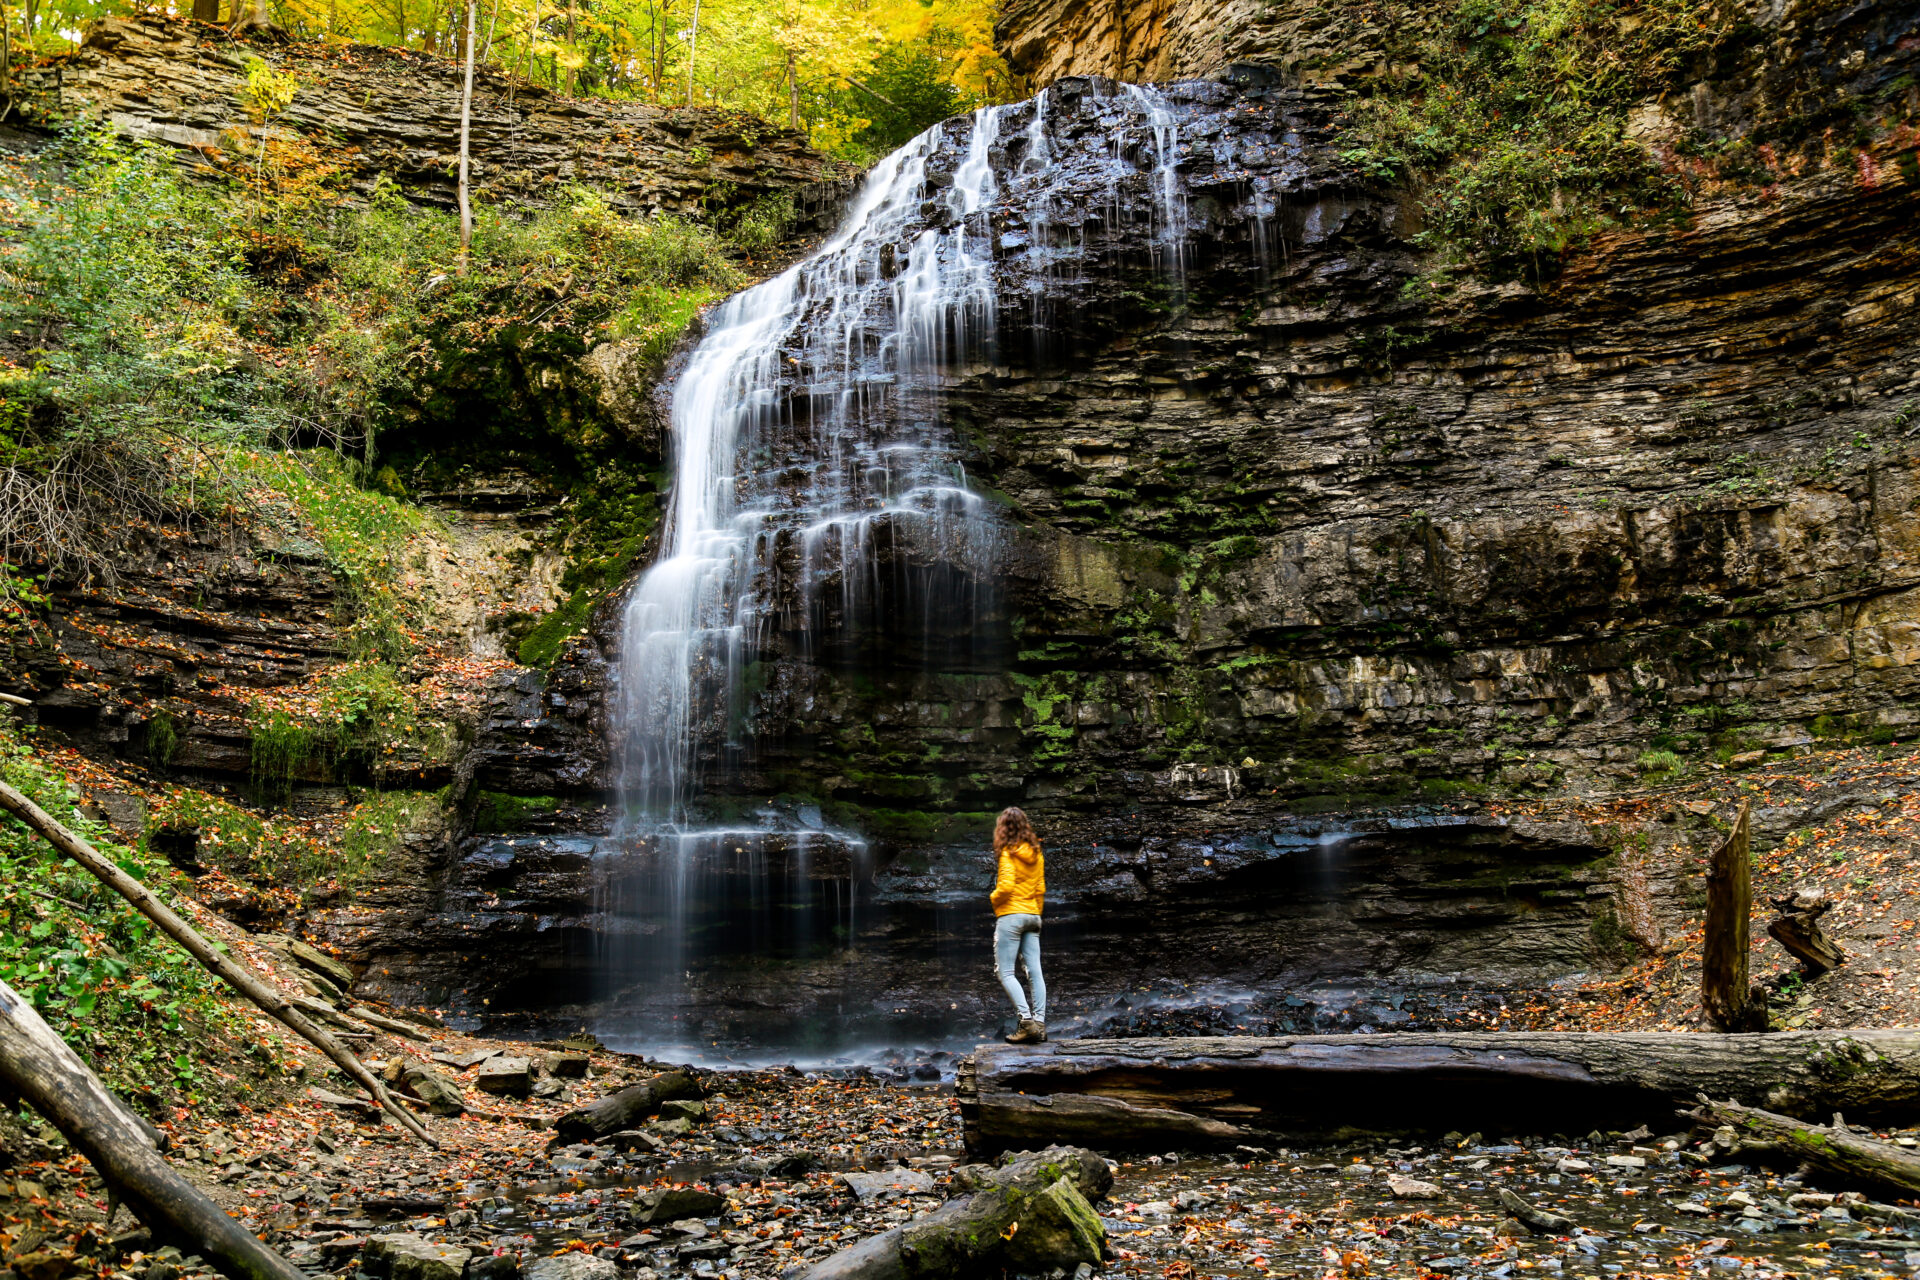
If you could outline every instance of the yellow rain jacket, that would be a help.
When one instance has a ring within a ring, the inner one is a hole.
[[[1020,842],[999,853],[996,881],[991,897],[996,917],[1011,914],[1042,914],[1045,889],[1043,853],[1027,842]]]

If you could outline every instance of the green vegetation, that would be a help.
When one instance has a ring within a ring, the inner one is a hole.
[[[0,816],[0,978],[23,993],[63,1036],[99,1047],[113,1079],[145,1088],[173,1082],[180,1069],[160,1054],[160,1036],[175,1037],[228,1019],[215,993],[215,980],[121,900],[11,817]],[[180,877],[162,860],[119,843],[109,830],[79,814],[69,781],[31,758],[9,716],[0,711],[0,776],[79,832],[164,900],[174,897]],[[190,1063],[180,1084],[194,1081]]]
[[[1684,763],[1681,757],[1671,750],[1656,749],[1643,752],[1636,760],[1637,767],[1648,782],[1657,784],[1672,780],[1684,769]]]
[[[430,518],[417,507],[362,487],[357,479],[365,469],[339,453],[316,451],[303,454],[248,454],[236,459],[236,468],[254,483],[249,497],[262,508],[270,508],[284,497],[298,516],[298,528],[311,531],[341,587],[345,614],[340,621],[350,657],[361,661],[404,662],[417,646],[422,623],[419,596],[405,587],[402,576],[415,565],[414,539],[429,528]]]
[[[473,829],[478,832],[495,833],[515,833],[529,830],[534,820],[552,814],[560,807],[557,799],[545,796],[527,797],[489,791],[479,791],[472,818]]]
[[[571,0],[566,6],[532,0],[495,0],[478,13],[486,43],[475,51],[481,68],[565,93],[642,101],[668,107],[719,107],[751,114],[731,122],[747,138],[790,125],[823,150],[867,163],[941,119],[1004,96],[1013,80],[992,42],[997,6],[990,0],[714,0],[692,5],[639,0]],[[316,42],[295,65],[302,74],[352,41],[386,45],[458,59],[463,12],[457,5],[411,9],[370,0],[262,0],[260,13],[296,40]],[[70,48],[94,19],[151,11],[132,0],[37,0],[29,4],[0,6],[0,49],[11,45],[13,63]],[[258,55],[245,56],[245,82],[236,90],[256,127],[271,122],[296,99],[299,77],[271,66]],[[216,5],[220,20],[244,32],[255,12],[253,0]],[[261,40],[256,47],[276,63],[286,56],[278,41]],[[355,50],[355,61],[381,61]],[[695,151],[695,164],[713,159]]]
[[[208,793],[180,787],[151,813],[148,843],[155,844],[188,832],[194,836],[194,859],[201,867],[262,890],[284,890],[296,895],[318,888],[343,889],[355,886],[394,853],[407,833],[439,822],[445,809],[445,797],[439,793],[403,792],[367,792],[343,818],[337,831],[325,832],[297,819],[265,817]]]
[[[391,664],[361,661],[330,667],[292,694],[261,695],[251,709],[249,724],[254,781],[272,794],[285,795],[296,777],[310,771],[324,778],[338,777],[347,767],[370,770],[383,758],[402,750],[434,758],[452,747],[451,730],[443,717],[432,716],[415,689],[403,683]]]
[[[1420,186],[1425,226],[1419,238],[1449,263],[1478,259],[1497,267],[1546,275],[1560,252],[1610,222],[1682,201],[1684,193],[1626,133],[1632,106],[1674,88],[1731,34],[1731,25],[1711,0],[1453,0],[1433,15],[1395,61],[1419,71],[1389,82],[1356,110],[1345,159],[1381,179],[1411,178]]]
[[[166,153],[98,133],[73,132],[30,189],[17,188],[17,242],[0,258],[10,287],[0,293],[0,461],[11,493],[26,495],[0,513],[0,556],[14,566],[102,567],[127,523],[260,510],[263,499],[285,494],[339,572],[356,612],[354,655],[395,661],[409,645],[406,596],[388,597],[407,541],[424,519],[399,500],[412,485],[458,484],[468,469],[518,464],[557,487],[652,512],[652,480],[624,461],[625,448],[568,398],[535,394],[543,369],[563,370],[598,341],[629,340],[643,362],[658,362],[701,305],[742,284],[734,243],[709,226],[669,216],[628,222],[588,190],[566,191],[552,207],[524,220],[481,207],[468,273],[453,272],[458,228],[450,215],[414,210],[384,185],[363,208],[346,208],[327,167],[275,155],[251,192],[183,183]],[[778,202],[749,208],[729,226],[758,247],[784,226]],[[263,454],[321,445],[301,459]]]

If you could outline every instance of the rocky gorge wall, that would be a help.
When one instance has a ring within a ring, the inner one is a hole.
[[[510,1020],[687,1011],[705,1035],[810,1025],[983,1028],[999,1010],[984,976],[983,825],[1001,804],[1026,804],[1043,824],[1056,890],[1049,927],[1091,1019],[1146,967],[1182,982],[1275,991],[1343,978],[1541,982],[1613,960],[1622,930],[1648,945],[1691,908],[1706,827],[1674,815],[1629,876],[1620,833],[1569,822],[1546,831],[1486,814],[1505,796],[1607,790],[1844,737],[1905,737],[1914,718],[1920,401],[1913,7],[1786,6],[1696,91],[1637,117],[1649,145],[1683,168],[1696,135],[1773,139],[1765,172],[1744,182],[1705,176],[1685,213],[1598,235],[1540,284],[1433,268],[1414,195],[1370,177],[1346,156],[1346,79],[1301,73],[1310,16],[1279,5],[1243,27],[1161,19],[1147,75],[1199,76],[1166,86],[1187,235],[1169,252],[1143,124],[1120,88],[1082,71],[1130,70],[1124,45],[1072,24],[1121,9],[1008,6],[1009,56],[1050,88],[1039,125],[1058,174],[992,211],[1000,332],[994,360],[948,370],[945,404],[973,482],[999,502],[1004,530],[992,607],[963,662],[927,640],[945,622],[880,602],[896,625],[851,638],[789,610],[761,641],[745,743],[707,742],[696,764],[714,797],[802,814],[869,838],[857,899],[830,944],[776,957],[721,945],[673,992],[641,989],[610,964],[609,734],[618,613],[611,603],[550,671],[503,674],[458,776],[464,794],[520,797],[518,817],[414,848],[351,898],[315,903],[308,930],[363,963],[366,991]],[[902,525],[881,530],[876,580],[928,566],[939,551]],[[1848,99],[1870,104],[1892,127],[1836,134],[1824,121]],[[1015,170],[1033,133],[1029,114],[1005,128],[992,163]],[[1020,30],[1055,33],[1058,65],[1023,55]],[[959,125],[928,181],[951,183],[966,133]],[[1329,59],[1366,12],[1333,6]]]
[[[1121,986],[1128,956],[1179,954],[1182,975],[1236,972],[1260,986],[1343,973],[1465,973],[1537,980],[1605,961],[1600,936],[1625,902],[1617,836],[1594,830],[1553,843],[1571,894],[1537,902],[1537,859],[1512,835],[1491,837],[1481,888],[1452,872],[1448,842],[1401,833],[1384,865],[1340,839],[1337,924],[1311,927],[1282,834],[1305,812],[1405,805],[1471,815],[1486,797],[1632,786],[1847,736],[1904,737],[1914,713],[1916,423],[1920,423],[1913,130],[1897,124],[1864,143],[1778,132],[1769,182],[1707,183],[1686,217],[1601,235],[1541,285],[1431,271],[1412,198],[1366,179],[1343,159],[1340,86],[1241,66],[1165,89],[1179,123],[1189,237],[1175,264],[1157,243],[1149,175],[1115,178],[1103,155],[1145,145],[1114,120],[1115,88],[1086,77],[1057,81],[1046,100],[1047,149],[1060,171],[1045,198],[996,209],[999,354],[989,367],[957,369],[946,400],[975,481],[1000,496],[1008,519],[997,612],[968,664],[943,667],[907,625],[825,652],[816,623],[800,621],[764,640],[746,749],[705,758],[715,792],[819,804],[830,819],[878,838],[869,915],[852,950],[808,964],[717,963],[705,973],[701,1011],[803,1009],[852,998],[866,1011],[926,1005],[926,991],[961,987],[934,957],[982,927],[977,903],[945,920],[884,904],[966,902],[985,888],[971,833],[1007,802],[1037,811],[1064,890],[1060,944],[1092,985]],[[1897,120],[1913,115],[1911,14],[1785,7],[1774,29],[1683,102],[1639,121],[1653,140],[1705,128],[1751,138],[1860,94]],[[579,643],[548,694],[522,693],[520,721],[545,698],[537,730],[490,758],[500,783],[593,794],[606,787],[603,700],[613,647]],[[539,974],[592,970],[596,871],[586,846],[569,874],[537,862],[546,904],[517,917],[516,855],[488,862],[491,914],[451,917],[524,932],[564,925]],[[1234,956],[1216,972],[1156,922],[1226,920],[1228,907],[1175,878],[1100,869],[1158,849],[1202,864],[1227,847],[1259,851],[1223,944]],[[1677,922],[1697,900],[1696,834],[1637,870],[1660,883],[1637,916]],[[880,544],[878,576],[928,563],[936,551],[899,528]],[[994,163],[1018,166],[1025,124],[1013,121]]]
[[[1334,152],[1337,111],[1322,95],[1280,88],[1190,81],[1168,91],[1181,114],[1192,231],[1178,280],[1152,265],[1145,214],[1112,220],[1106,171],[1092,161],[1049,191],[1048,234],[1095,248],[1068,270],[1021,233],[1034,208],[1004,208],[999,267],[1004,307],[998,364],[961,376],[948,401],[974,476],[1003,497],[1008,524],[998,649],[962,671],[927,666],[921,650],[890,635],[819,664],[790,658],[820,639],[795,632],[768,641],[747,768],[713,783],[746,794],[804,793],[872,824],[1023,802],[1096,815],[1117,795],[1181,802],[1259,793],[1290,805],[1473,797],[1487,788],[1604,787],[1632,781],[1649,749],[1702,760],[1911,723],[1917,350],[1912,142],[1702,203],[1685,226],[1603,236],[1547,286],[1429,277],[1406,238],[1411,209],[1397,193],[1367,186]],[[1109,90],[1068,80],[1048,98],[1056,153],[1100,130]],[[611,651],[579,650],[569,678],[593,689]],[[880,554],[906,564],[929,555],[904,532]]]

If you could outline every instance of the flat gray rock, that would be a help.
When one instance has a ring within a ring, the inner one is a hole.
[[[614,1263],[585,1253],[571,1252],[557,1256],[540,1258],[526,1265],[523,1273],[526,1280],[620,1280],[620,1271]]]
[[[903,1194],[926,1194],[935,1191],[935,1184],[931,1175],[921,1169],[897,1168],[874,1172],[849,1172],[841,1175],[841,1179],[863,1203],[883,1195],[890,1190]]]

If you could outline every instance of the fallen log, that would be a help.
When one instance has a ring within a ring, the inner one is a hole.
[[[1065,1040],[1034,1046],[983,1045],[961,1065],[957,1089],[968,1150],[976,1155],[1069,1142],[1106,1151],[1228,1147],[1273,1137],[1308,1140],[1350,1132],[1404,1133],[1475,1127],[1502,1133],[1559,1133],[1629,1127],[1707,1094],[1738,1099],[1790,1115],[1819,1118],[1838,1108],[1857,1118],[1911,1118],[1920,1111],[1920,1029],[1882,1029],[1851,1032],[1805,1031],[1763,1034],[1609,1033],[1409,1033],[1342,1036]]]
[[[1854,1185],[1869,1184],[1910,1198],[1920,1194],[1920,1157],[1893,1145],[1861,1137],[1838,1125],[1822,1126],[1731,1102],[1714,1102],[1702,1097],[1700,1107],[1680,1113],[1709,1128],[1732,1127],[1740,1152],[1800,1162],[1817,1173]]]
[[[255,973],[216,949],[211,943],[142,884],[12,786],[0,780],[0,808],[13,814],[65,855],[112,889],[216,976],[262,1010],[317,1047],[370,1095],[380,1107],[429,1146],[439,1146],[421,1122],[399,1104],[362,1062]]]
[[[1084,1149],[1051,1148],[1017,1157],[1000,1170],[961,1170],[954,1183],[965,1191],[925,1216],[877,1235],[798,1273],[798,1280],[968,1280],[1004,1272],[1039,1274],[1103,1261],[1105,1226],[1090,1202],[1103,1198],[1112,1187],[1112,1172],[1104,1159]]]
[[[269,1248],[168,1165],[147,1133],[150,1127],[125,1108],[19,993],[0,981],[0,1080],[55,1126],[78,1151],[85,1155],[114,1193],[156,1235],[212,1260],[225,1275],[241,1280],[302,1280],[302,1272]]]
[[[1773,905],[1780,914],[1767,925],[1768,933],[1799,961],[1807,978],[1818,977],[1846,962],[1846,952],[1826,934],[1820,923],[1820,917],[1833,907],[1833,902],[1818,887],[1804,886],[1789,895],[1773,900]]]
[[[591,1142],[608,1135],[630,1129],[659,1111],[662,1104],[675,1099],[700,1097],[700,1090],[695,1081],[684,1072],[668,1072],[610,1095],[587,1106],[562,1115],[554,1123],[555,1136],[550,1145],[565,1145],[581,1141]]]

